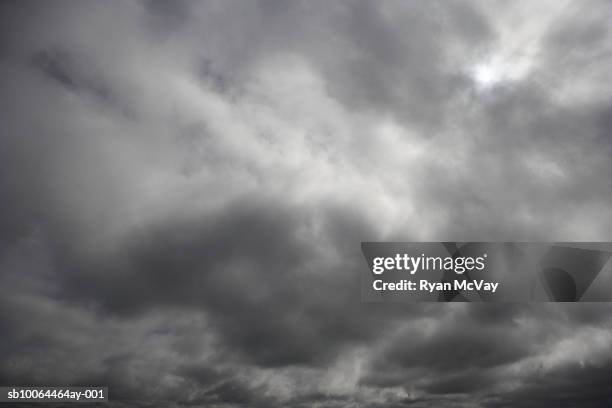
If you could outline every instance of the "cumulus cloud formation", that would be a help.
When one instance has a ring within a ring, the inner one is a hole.
[[[359,297],[360,241],[410,240],[449,241],[612,241],[611,166],[612,5],[605,1],[485,1],[408,2],[404,1],[108,1],[4,2],[0,7],[0,328],[1,385],[109,385],[113,406],[323,407],[374,406],[601,406],[612,402],[606,381],[612,373],[612,308],[605,304],[362,304]]]

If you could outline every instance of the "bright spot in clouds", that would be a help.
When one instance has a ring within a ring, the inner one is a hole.
[[[482,63],[474,66],[472,73],[472,77],[476,84],[480,89],[486,89],[491,88],[498,84],[502,80],[501,71],[499,67],[491,63]]]

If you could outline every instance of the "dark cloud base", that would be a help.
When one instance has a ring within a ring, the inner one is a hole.
[[[108,385],[112,407],[542,407],[602,407],[612,405],[612,306],[607,304],[362,304],[360,298],[361,241],[529,241],[612,241],[610,141],[612,10],[609,2],[528,2],[216,1],[109,1],[3,2],[0,6],[0,361],[0,385]],[[612,279],[608,268],[597,279]]]

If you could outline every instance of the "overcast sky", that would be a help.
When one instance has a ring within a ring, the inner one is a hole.
[[[608,1],[230,1],[3,1],[0,11],[0,385],[108,385],[116,407],[409,407],[603,406],[612,404],[612,304],[362,304],[360,300],[361,241],[419,240],[424,241],[612,241],[612,4]]]

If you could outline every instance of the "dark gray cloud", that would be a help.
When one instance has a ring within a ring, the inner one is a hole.
[[[529,2],[263,1],[3,2],[0,6],[0,277],[0,384],[108,384],[114,406],[321,407],[376,406],[603,406],[612,398],[605,382],[611,373],[612,321],[608,304],[405,305],[360,303],[361,240],[612,240],[610,140],[612,10],[609,2]]]

